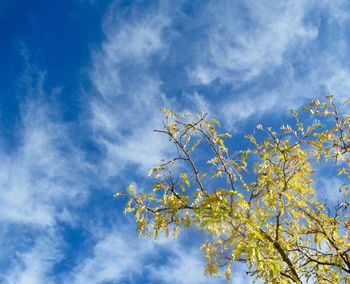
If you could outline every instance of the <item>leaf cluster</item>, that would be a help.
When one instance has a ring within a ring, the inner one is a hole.
[[[247,148],[231,153],[226,145],[226,140],[231,138],[230,133],[220,132],[220,124],[217,120],[207,118],[207,113],[191,114],[179,114],[164,109],[164,128],[156,131],[167,136],[176,149],[177,155],[152,169],[149,174],[155,180],[150,193],[137,193],[133,184],[126,193],[117,193],[116,196],[127,195],[129,199],[124,212],[134,214],[140,235],[158,237],[159,232],[173,232],[175,239],[181,230],[193,226],[206,233],[208,238],[202,247],[207,263],[204,271],[211,275],[219,275],[223,272],[226,278],[230,279],[232,262],[239,261],[247,263],[247,273],[268,283],[338,283],[343,282],[350,283],[350,228],[348,187],[345,183],[340,189],[343,194],[334,209],[318,200],[314,186],[314,165],[323,162],[331,163],[346,180],[350,177],[350,115],[341,114],[334,101],[333,96],[328,96],[324,102],[313,101],[304,107],[304,111],[311,113],[311,119],[301,122],[300,116],[294,109],[291,112],[296,122],[292,125],[284,125],[277,131],[259,124],[255,132],[246,136],[250,144]],[[206,165],[198,161],[196,153],[201,146],[204,151]]]

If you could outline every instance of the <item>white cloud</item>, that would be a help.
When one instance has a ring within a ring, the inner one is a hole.
[[[25,252],[21,252],[17,253],[17,258],[10,270],[5,273],[2,280],[7,284],[24,284],[51,283],[55,283],[53,278],[51,278],[49,274],[55,263],[56,263],[62,259],[62,253],[57,249],[59,241],[49,233],[49,234],[39,237],[35,241],[35,243],[32,248]]]
[[[160,90],[160,82],[156,75],[152,75],[149,65],[153,55],[162,56],[167,48],[162,39],[162,33],[168,22],[167,18],[157,11],[153,10],[146,15],[142,14],[127,19],[122,22],[117,9],[113,6],[104,24],[104,30],[107,38],[100,49],[94,53],[91,73],[91,80],[96,91],[95,97],[90,103],[91,115],[91,123],[95,140],[105,151],[105,162],[103,168],[106,176],[115,175],[128,163],[133,163],[142,167],[145,172],[167,154],[167,143],[163,143],[163,137],[152,132],[153,129],[161,127],[161,118],[160,109],[167,104],[167,100]]]
[[[95,246],[91,255],[81,260],[77,266],[73,268],[72,272],[64,279],[64,283],[72,283],[76,284],[87,283],[96,284],[108,282],[119,283],[124,281],[135,282],[138,277],[146,277],[148,283],[191,283],[195,284],[206,283],[227,283],[223,278],[207,277],[204,274],[204,258],[201,254],[200,249],[196,247],[183,246],[181,242],[162,238],[158,241],[136,238],[133,230],[123,228],[119,227],[112,230],[101,233],[103,229],[99,228],[100,232]],[[249,278],[246,276],[243,265],[235,265],[232,277],[232,283],[239,284],[247,283]]]
[[[316,179],[316,183],[315,187],[317,191],[318,200],[321,202],[327,201],[327,204],[331,207],[336,206],[339,201],[343,201],[343,193],[339,191],[340,187],[345,183],[340,178],[336,176],[330,177],[323,177],[320,173]]]
[[[264,96],[249,96],[245,95],[231,99],[228,103],[224,104],[221,110],[221,115],[229,127],[238,127],[238,123],[247,119],[253,116],[257,117],[273,109],[276,105],[278,100],[278,96],[274,95]],[[278,104],[278,110],[280,111],[282,110],[282,106]],[[292,108],[290,105],[288,107]]]
[[[81,151],[74,145],[70,133],[70,127],[61,121],[57,110],[44,100],[45,94],[44,85],[46,73],[41,71],[30,63],[30,57],[24,44],[21,50],[26,67],[19,81],[18,88],[26,93],[21,103],[18,123],[14,128],[14,135],[16,143],[9,147],[4,143],[0,145],[0,188],[1,192],[0,207],[0,221],[7,223],[18,223],[42,226],[52,226],[57,220],[71,222],[72,218],[67,212],[67,206],[80,205],[87,196],[88,181],[84,178],[84,174],[88,171],[92,172],[89,164],[85,161]],[[60,89],[55,88],[52,92],[57,95]]]
[[[147,71],[147,64],[150,56],[155,55],[160,56],[166,47],[162,40],[162,34],[163,30],[168,24],[167,18],[164,17],[156,11],[147,15],[139,15],[129,20],[123,19],[123,15],[118,10],[113,4],[104,22],[103,28],[106,38],[100,49],[93,54],[93,67],[90,74],[90,78],[99,94],[106,98],[113,98],[120,95],[125,95],[125,86],[131,83],[135,83],[140,74],[129,74],[136,77],[128,77],[126,82],[121,78],[122,72],[121,64],[138,65],[136,70],[140,69],[144,72]]]
[[[222,94],[216,94],[217,98],[210,107],[212,114],[224,120],[230,128],[236,127],[238,123],[244,122],[253,117],[259,120],[261,116],[271,114],[279,116],[289,112],[290,108],[296,108],[313,99],[323,97],[330,92],[337,94],[341,98],[345,96],[349,87],[347,76],[350,70],[345,64],[348,52],[348,45],[341,33],[348,18],[345,12],[348,8],[345,1],[286,1],[277,3],[273,1],[251,1],[239,2],[222,1],[218,3],[210,3],[201,15],[203,22],[210,21],[207,37],[200,39],[201,53],[194,55],[193,68],[187,68],[191,83],[206,85],[217,79],[221,80],[215,84],[227,83],[231,87]],[[321,28],[321,17],[324,24]]]
[[[89,182],[86,177],[86,172],[93,176],[93,171],[84,158],[82,153],[75,145],[70,135],[71,131],[70,127],[60,120],[57,110],[43,99],[45,94],[43,87],[45,79],[45,73],[39,71],[27,62],[27,68],[20,80],[26,93],[26,97],[21,104],[18,123],[14,128],[15,143],[8,145],[4,139],[0,147],[0,195],[0,223],[5,233],[0,238],[13,238],[6,246],[5,255],[0,253],[0,262],[8,267],[1,275],[5,283],[54,283],[51,273],[52,269],[63,257],[60,237],[57,232],[59,223],[74,225],[79,217],[74,215],[72,209],[81,206],[85,202],[88,195]]]
[[[167,284],[168,283],[177,283],[182,284],[191,283],[195,284],[208,283],[218,283],[221,281],[213,277],[209,278],[204,275],[204,263],[202,257],[199,253],[199,248],[186,248],[182,247],[177,244],[172,244],[172,254],[168,263],[159,267],[152,269],[151,274],[154,282]]]
[[[88,283],[94,284],[109,282],[117,282],[126,279],[132,280],[136,276],[142,274],[144,271],[144,266],[147,262],[147,258],[150,257],[154,250],[154,245],[149,241],[140,241],[129,235],[119,228],[120,229],[107,232],[101,234],[93,250],[92,256],[82,260],[73,270],[72,274],[65,279],[66,283],[73,283],[77,284]],[[101,232],[104,228],[100,228]]]
[[[224,81],[240,83],[270,71],[283,63],[285,53],[292,48],[301,47],[306,43],[314,39],[317,35],[317,27],[305,24],[303,19],[311,6],[304,1],[286,1],[282,2],[270,1],[257,1],[254,0],[234,3],[230,1],[212,2],[208,5],[205,16],[211,22],[207,39],[203,42],[204,48],[198,59],[197,65],[188,73],[195,82],[206,84],[217,78]]]
[[[58,219],[62,217],[61,213],[67,204],[80,204],[86,197],[87,193],[84,189],[86,182],[81,175],[86,169],[86,164],[81,157],[80,153],[71,144],[67,135],[67,129],[59,123],[53,121],[49,114],[50,110],[46,104],[38,101],[31,101],[23,107],[22,117],[23,121],[18,134],[20,141],[14,150],[8,151],[0,148],[0,155],[2,162],[0,166],[0,184],[2,197],[0,201],[0,220],[7,222],[16,222],[28,224],[35,224],[40,226],[51,225]]]
[[[342,65],[342,56],[337,57],[331,56],[323,56],[321,60],[315,59],[310,64],[310,71],[301,77],[297,77],[291,69],[284,78],[283,82],[280,82],[271,89],[266,90],[263,86],[259,85],[249,88],[246,92],[234,95],[229,95],[218,102],[215,107],[210,107],[217,115],[223,119],[230,128],[236,128],[240,122],[244,122],[253,118],[257,121],[261,121],[261,117],[265,115],[267,116],[272,115],[279,117],[285,116],[290,117],[289,110],[293,108],[297,109],[314,99],[319,99],[323,100],[329,93],[335,94],[339,102],[348,98],[349,83],[347,79],[350,74],[349,69]]]

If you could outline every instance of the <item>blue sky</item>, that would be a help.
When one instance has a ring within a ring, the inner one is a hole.
[[[204,260],[199,249],[201,235],[191,230],[182,234],[179,241],[162,238],[156,242],[137,238],[133,218],[122,213],[123,201],[113,199],[113,193],[133,182],[146,184],[146,174],[161,158],[171,155],[171,147],[164,138],[151,131],[161,126],[160,108],[170,107],[178,111],[196,111],[202,108],[223,122],[223,126],[238,136],[248,132],[258,123],[279,125],[289,119],[289,108],[297,108],[312,99],[323,97],[331,92],[340,100],[347,97],[350,84],[350,4],[346,1],[264,1],[119,1],[95,0],[47,1],[1,0],[0,5],[0,222],[0,283],[226,283],[223,279],[204,278],[202,268]],[[234,267],[232,283],[248,283],[243,266]],[[327,189],[337,182],[335,177],[319,179],[329,197],[335,198]]]

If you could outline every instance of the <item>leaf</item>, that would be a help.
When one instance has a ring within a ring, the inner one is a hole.
[[[327,100],[332,101],[334,99],[334,95],[327,95],[326,98]]]
[[[215,123],[216,125],[220,126],[220,122],[219,121],[215,119],[211,119],[211,122]]]
[[[201,143],[201,139],[199,139],[195,141],[190,147],[188,151],[190,152],[194,151],[195,148]]]
[[[297,119],[299,118],[299,114],[294,110],[296,109],[291,109],[290,111],[293,116]]]
[[[182,174],[181,172],[181,177],[185,184],[189,187],[190,185],[190,183],[187,178],[187,175],[184,171]]]
[[[127,189],[129,193],[133,194],[134,196],[136,194],[135,185],[136,184],[130,184]]]
[[[161,171],[165,170],[165,167],[156,167],[152,169],[151,169],[148,174],[148,176],[154,175],[153,174],[158,172]]]

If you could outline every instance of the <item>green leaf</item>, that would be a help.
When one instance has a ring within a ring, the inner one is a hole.
[[[211,122],[215,123],[216,125],[220,126],[220,122],[219,121],[215,119],[211,119]]]

